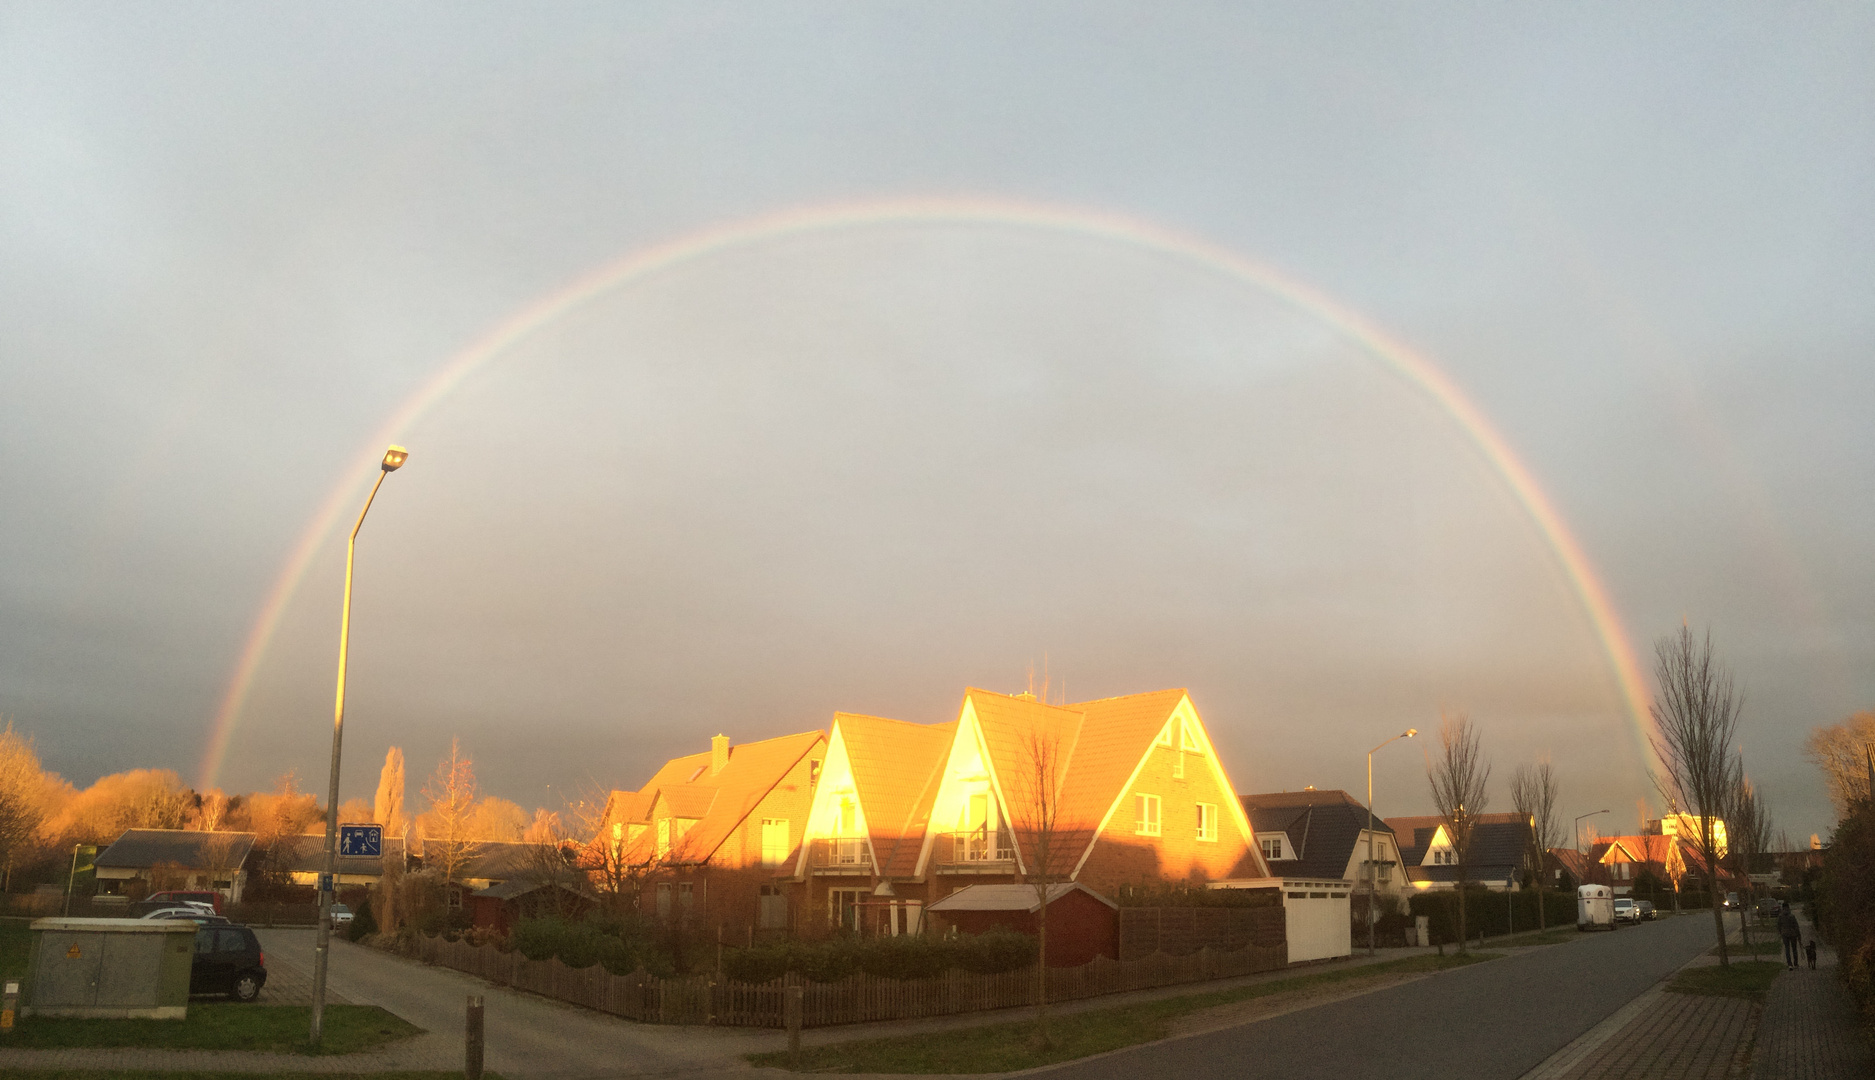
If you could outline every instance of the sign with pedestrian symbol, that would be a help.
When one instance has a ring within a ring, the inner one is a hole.
[[[351,824],[340,826],[338,852],[341,856],[364,857],[381,857],[383,828],[376,824]]]

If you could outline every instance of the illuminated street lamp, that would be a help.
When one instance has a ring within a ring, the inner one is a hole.
[[[1404,732],[1386,741],[1369,751],[1367,757],[1367,779],[1368,783],[1366,811],[1370,820],[1366,823],[1368,836],[1368,870],[1369,884],[1367,920],[1369,925],[1369,947],[1370,957],[1376,953],[1375,928],[1377,916],[1377,866],[1375,852],[1372,761],[1374,753],[1394,741],[1416,737],[1417,729],[1409,728]],[[1397,852],[1397,836],[1395,843]]]
[[[348,540],[342,612],[334,724],[326,820],[323,868],[318,887],[319,906],[314,962],[310,1041],[315,1048],[321,1043],[331,928],[331,906],[335,887],[341,747],[345,702],[350,612],[355,548],[358,533],[385,477],[405,463],[408,453],[404,447],[393,445],[387,449],[381,462],[381,469]]]

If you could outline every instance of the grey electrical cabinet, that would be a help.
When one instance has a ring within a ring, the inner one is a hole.
[[[45,918],[32,922],[32,953],[25,1016],[183,1019],[186,1015],[196,924],[188,920]]]

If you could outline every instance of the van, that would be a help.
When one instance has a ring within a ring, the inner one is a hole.
[[[1615,920],[1614,903],[1611,889],[1605,885],[1583,885],[1578,888],[1578,930],[1584,932],[1594,929],[1614,930],[1618,925]]]

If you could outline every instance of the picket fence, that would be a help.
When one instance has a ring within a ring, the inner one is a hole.
[[[932,978],[901,980],[858,973],[836,983],[814,983],[794,975],[755,985],[707,975],[660,978],[642,970],[615,976],[600,964],[571,969],[557,958],[533,962],[518,951],[502,952],[491,944],[478,945],[436,937],[418,938],[421,959],[503,985],[643,1022],[782,1028],[786,987],[803,986],[803,1026],[810,1027],[945,1015],[1034,1004],[1036,981],[1032,968],[990,975],[954,970]],[[1049,1000],[1066,1001],[1120,992],[1239,976],[1286,967],[1287,946],[1253,945],[1228,951],[1205,948],[1184,956],[1155,955],[1127,962],[1100,957],[1081,967],[1047,969]]]

